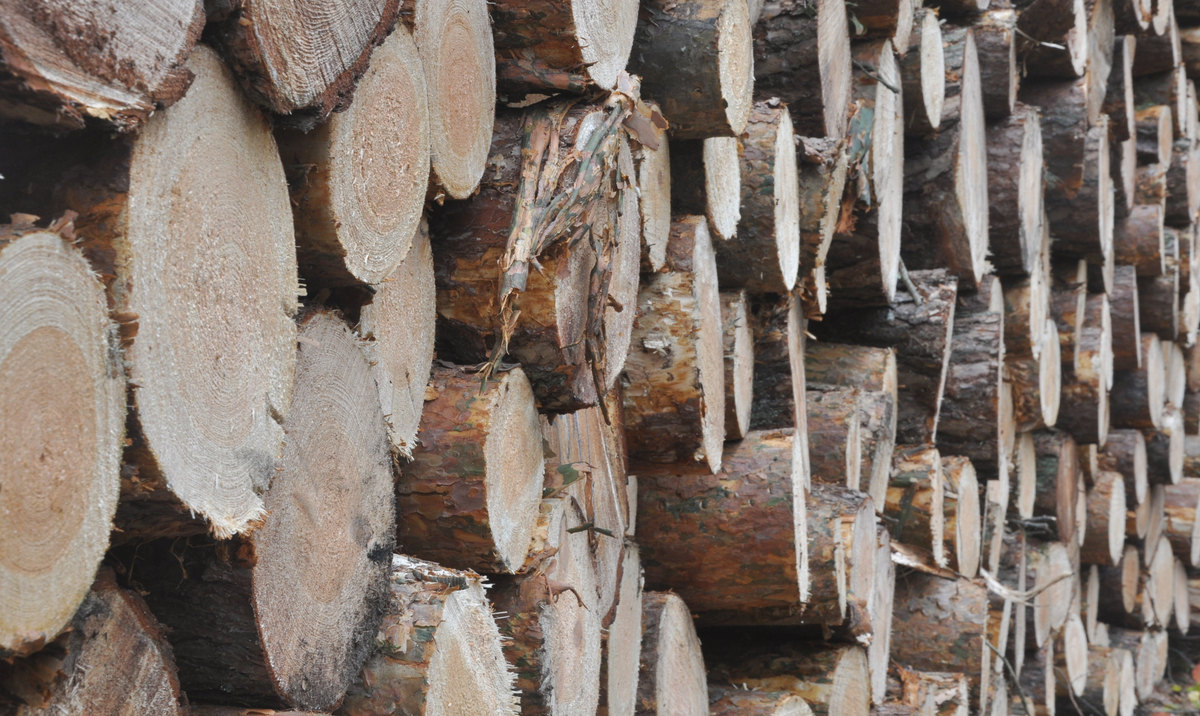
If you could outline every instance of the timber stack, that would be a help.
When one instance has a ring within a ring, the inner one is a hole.
[[[1167,660],[1199,656],[1185,639],[1200,590],[1200,7],[1154,0],[778,0],[331,0],[321,9],[275,0],[0,4],[0,280],[0,714],[486,714],[490,716],[902,716],[1149,712],[1171,697]]]

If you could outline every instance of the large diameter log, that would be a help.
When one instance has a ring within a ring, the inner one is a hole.
[[[990,124],[987,129],[987,156],[990,259],[997,273],[1004,275],[1029,275],[1034,271],[1038,261],[1043,233],[1042,146],[1041,128],[1038,108],[1019,103],[1005,120]]]
[[[0,567],[0,653],[21,655],[38,650],[66,627],[88,591],[107,546],[120,488],[121,451],[125,419],[125,385],[115,324],[110,321],[104,289],[82,255],[69,242],[71,225],[56,226],[65,233],[24,225],[0,226],[0,298],[6,307],[0,323],[0,430],[4,458],[0,465],[0,493],[6,515]]]
[[[753,31],[755,94],[760,97],[779,97],[793,109],[792,117],[797,135],[809,137],[828,137],[840,140],[845,135],[852,92],[852,71],[846,3],[836,0],[821,0],[815,4],[815,17],[812,5],[794,0],[782,0],[764,7],[763,13]],[[677,64],[676,52],[669,61],[672,68]]]
[[[1087,530],[1079,552],[1081,562],[1085,564],[1116,565],[1121,563],[1125,532],[1126,491],[1124,480],[1119,473],[1102,470],[1099,474],[1094,486],[1088,493],[1087,506]]]
[[[1135,266],[1115,266],[1113,286],[1110,296],[1110,304],[1112,327],[1112,337],[1113,365],[1114,369],[1124,371],[1136,371],[1140,366],[1142,358],[1140,316],[1138,286],[1136,274],[1137,270]]]
[[[283,170],[267,118],[247,100],[213,52],[201,46],[192,54],[188,67],[198,76],[183,100],[150,118],[140,134],[116,148],[106,167],[76,175],[79,184],[67,190],[66,203],[81,215],[75,224],[81,247],[108,284],[110,305],[123,326],[124,354],[133,388],[136,430],[131,430],[123,486],[130,498],[117,520],[127,537],[204,532],[203,520],[218,538],[241,532],[264,514],[261,492],[270,483],[283,448],[282,422],[287,414],[295,369],[297,286],[294,235]],[[254,217],[252,231],[239,217]]]
[[[981,583],[961,578],[947,579],[914,571],[908,577],[897,582],[892,643],[893,659],[899,664],[919,670],[934,671],[952,664],[966,675],[973,693],[977,693],[983,676],[985,654],[986,623],[989,612],[987,590]]]
[[[277,136],[292,196],[299,268],[309,288],[361,283],[381,284],[407,255],[422,217],[429,173],[429,126],[423,65],[414,41],[405,27],[398,27],[372,55],[371,65],[360,81],[353,104],[308,134],[295,130],[279,132]]]
[[[899,383],[898,441],[907,444],[921,444],[935,439],[939,412],[951,348],[957,287],[957,279],[944,270],[909,272],[914,284],[922,295],[920,304],[906,292],[897,294],[896,302],[891,308],[831,313],[813,329],[821,339],[836,342],[896,348]]]
[[[365,342],[363,348],[371,363],[381,405],[387,420],[393,448],[402,456],[411,459],[424,406],[427,384],[434,355],[437,313],[433,260],[427,225],[422,221],[413,237],[408,254],[382,284],[374,289],[370,302],[360,308],[358,330]]]
[[[703,461],[714,472],[720,468],[724,426],[723,360],[720,303],[712,244],[704,217],[678,217],[673,223],[667,270],[649,277],[637,296],[638,320],[634,327],[623,392],[630,457],[641,462],[666,462]]]
[[[637,287],[636,276],[641,247],[632,179],[632,162],[623,132],[602,104],[574,104],[563,101],[499,113],[492,138],[491,156],[510,157],[487,174],[478,192],[466,201],[448,202],[430,216],[438,297],[438,354],[444,359],[467,365],[499,359],[501,348],[522,364],[544,410],[569,411],[591,405],[616,382],[625,359]],[[600,227],[573,240],[550,227],[567,219],[555,206],[566,212],[594,212]],[[581,177],[580,163],[570,159],[587,143],[590,160]],[[541,270],[526,271],[528,259],[536,261]],[[535,206],[532,197],[537,191],[546,201]],[[526,124],[532,138],[525,144]],[[549,231],[554,240],[540,234]]]
[[[748,300],[745,291],[721,293],[721,302],[725,397],[725,435],[728,440],[742,439],[750,429],[754,371],[754,341],[748,310]]]
[[[169,629],[184,689],[195,698],[215,703],[250,703],[328,710],[338,704],[369,654],[380,620],[390,555],[395,544],[392,464],[389,440],[369,366],[348,327],[332,312],[318,311],[303,318],[294,401],[285,426],[288,436],[281,467],[265,497],[266,516],[262,527],[243,541],[177,547],[174,540],[159,540],[129,551],[130,559],[148,559],[147,569],[133,572],[154,612]],[[213,623],[227,624],[227,629],[212,630]],[[340,527],[355,524],[353,533]]]
[[[1016,41],[1018,37],[1016,30],[1017,12],[1011,8],[988,9],[973,23],[981,73],[984,113],[989,120],[1004,120],[1014,111],[1020,75],[1016,63]]]
[[[628,68],[631,73],[642,76],[642,93],[658,103],[669,122],[674,137],[698,139],[716,136],[738,136],[744,131],[750,115],[755,81],[754,57],[758,48],[752,37],[748,5],[730,0],[695,0],[683,3],[656,1],[643,6],[634,37]],[[612,22],[606,14],[603,23]],[[681,55],[680,48],[690,48]]]
[[[1193,567],[1200,563],[1200,522],[1195,519],[1197,511],[1200,506],[1200,480],[1186,476],[1179,484],[1165,486],[1165,520],[1163,534],[1169,541],[1178,558]]]
[[[710,137],[705,139],[676,140],[676,150],[671,156],[671,213],[676,214],[699,214],[707,217],[712,230],[718,239],[729,240],[735,238],[741,217],[742,168],[739,153],[739,141],[732,137]],[[655,271],[662,270],[667,249],[665,242],[655,253],[651,267]],[[669,224],[664,241],[669,243]]]
[[[9,118],[58,128],[82,128],[88,116],[106,120],[126,131],[138,128],[153,111],[169,106],[185,94],[194,77],[185,64],[205,24],[204,5],[198,0],[180,0],[160,5],[75,6],[53,4],[9,7],[0,26],[0,55],[9,99],[0,113]]]
[[[710,683],[764,691],[785,691],[802,697],[816,716],[867,716],[870,712],[870,694],[867,658],[862,647],[831,643],[798,642],[789,635],[769,632],[763,629],[723,630],[705,640]]]
[[[636,714],[684,714],[700,716],[707,713],[708,691],[705,667],[700,644],[687,604],[678,596],[672,593],[647,592],[643,597],[642,626],[643,630],[636,698]]]
[[[1165,401],[1164,370],[1160,338],[1152,333],[1142,333],[1141,340],[1142,365],[1135,371],[1120,371],[1115,373],[1111,394],[1112,420],[1114,426],[1125,428],[1150,429],[1161,427]]]
[[[483,382],[479,376],[457,367],[434,367],[427,390],[425,408],[411,463],[405,466],[396,494],[399,545],[408,553],[459,569],[472,569],[489,573],[512,573],[522,568],[538,518],[544,470],[541,429],[533,393],[524,373],[519,367]]]
[[[793,431],[777,432],[752,432],[740,442],[730,444],[720,472],[714,476],[702,465],[648,466],[638,472],[639,536],[647,588],[673,588],[695,612],[718,610],[764,610],[798,614],[809,597],[807,508],[793,453]],[[748,564],[743,558],[748,544],[753,544],[764,558]]]
[[[643,581],[639,550],[635,543],[629,541],[625,547],[621,568],[617,599],[612,621],[604,636],[600,704],[612,716],[632,716],[636,709],[639,680],[639,663],[642,646],[643,631],[642,627]]]
[[[806,393],[807,429],[810,451],[810,479],[817,482],[842,485],[854,489],[859,489],[863,456],[861,442],[861,396],[856,388],[836,388],[829,390],[810,389]]]
[[[924,446],[898,446],[894,452],[892,474],[882,512],[892,526],[892,541],[917,546],[930,553],[938,567],[946,567],[949,562],[944,548],[946,516],[944,502],[946,485],[940,454],[936,448]]]
[[[1124,480],[1128,505],[1134,505],[1144,503],[1148,492],[1146,443],[1142,431],[1127,429],[1114,429],[1109,432],[1108,441],[1098,455],[1098,465],[1100,469],[1120,473]]]
[[[500,634],[479,574],[454,570],[396,553],[391,558],[384,617],[375,637],[375,651],[363,666],[361,675],[350,687],[338,713],[344,716],[373,716],[398,710],[419,716],[444,712],[469,694],[470,701],[483,713],[515,715],[519,711],[512,690],[514,677],[503,657]]]
[[[909,46],[900,63],[903,96],[905,133],[911,136],[926,136],[936,131],[940,125],[946,93],[945,60],[941,28],[936,12],[932,8],[920,10],[915,17]]]
[[[627,1],[601,7],[583,0],[568,2],[513,2],[504,0],[489,7],[495,39],[495,71],[501,90],[518,98],[525,92],[536,92],[608,90],[615,86],[630,57],[637,25],[637,3]]]
[[[159,623],[136,592],[119,588],[110,568],[102,568],[71,621],[71,629],[30,658],[10,658],[0,670],[0,696],[12,713],[25,715],[67,713],[153,714],[165,716],[188,716],[187,700],[181,690],[171,648]]]
[[[966,29],[959,62],[947,61],[947,71],[957,71],[961,78],[957,96],[948,98],[942,122],[955,121],[954,125],[944,127],[936,137],[918,142],[908,149],[905,160],[905,211],[907,236],[921,236],[922,240],[902,243],[902,255],[908,267],[924,269],[946,266],[969,288],[977,287],[984,273],[988,242],[988,194],[987,149],[978,59],[973,34]]]
[[[241,81],[242,86],[253,100],[281,115],[294,115],[284,121],[311,129],[328,117],[331,112],[346,109],[352,99],[356,83],[367,68],[373,49],[384,41],[400,15],[400,0],[343,0],[319,13],[310,12],[303,6],[269,0],[241,3],[219,3],[210,14],[210,37]],[[473,58],[480,63],[491,57]]]
[[[709,713],[713,716],[811,716],[812,710],[800,695],[782,691],[748,691],[735,686],[729,687],[709,686]]]
[[[776,99],[754,104],[745,132],[737,139],[741,181],[740,215],[735,236],[714,243],[720,281],[723,286],[742,288],[758,293],[788,293],[794,287],[799,269],[800,247],[799,189],[793,128],[788,109]]]

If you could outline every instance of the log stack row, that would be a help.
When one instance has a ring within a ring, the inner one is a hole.
[[[499,716],[1041,714],[1065,707],[1123,716],[1156,699],[1172,638],[1187,633],[1200,591],[1200,121],[1187,50],[1191,10],[1160,1],[869,0],[571,0],[337,0],[320,9],[268,0],[79,6],[61,1],[0,7],[0,228],[0,696],[0,714],[495,714]]]

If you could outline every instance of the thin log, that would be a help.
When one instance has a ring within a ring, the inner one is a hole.
[[[857,388],[836,388],[829,390],[808,389],[806,396],[809,447],[811,459],[810,473],[812,481],[859,489],[862,462],[861,431],[861,397]]]
[[[903,56],[900,66],[903,94],[905,134],[909,136],[927,136],[935,132],[940,126],[946,93],[945,60],[941,29],[936,12],[932,9],[921,9],[915,16],[907,54]]]
[[[1114,228],[1114,257],[1118,264],[1135,266],[1138,277],[1152,277],[1162,275],[1165,271],[1165,253],[1163,244],[1164,213],[1161,205],[1135,205],[1128,215],[1117,222]]]
[[[974,578],[979,568],[981,531],[981,520],[978,483],[974,468],[970,460],[963,457],[949,456],[942,458],[945,493],[943,502],[944,508],[944,542],[950,542],[944,548],[950,568],[967,578]],[[1074,504],[1074,494],[1070,502]]]
[[[1013,9],[987,9],[973,22],[981,73],[984,111],[988,120],[992,121],[1005,119],[1014,111],[1020,76],[1016,63],[1016,43],[1018,36],[1016,32],[1017,14]]]
[[[1126,492],[1124,480],[1119,473],[1102,470],[1093,488],[1088,492],[1087,509],[1087,532],[1080,546],[1080,561],[1085,564],[1114,565],[1121,564],[1125,532]]]
[[[915,546],[929,552],[939,567],[946,567],[948,563],[944,545],[946,516],[944,507],[945,481],[940,454],[936,448],[924,446],[897,446],[893,456],[893,469],[882,512],[891,526],[893,541]]]
[[[1041,158],[1043,153],[1039,109],[1018,102],[1005,120],[989,124],[987,131],[987,155],[990,259],[997,273],[1004,275],[1028,275],[1034,272],[1041,249],[1044,213],[1042,184],[1043,166]]]
[[[703,714],[707,705],[708,692],[705,668],[700,646],[688,607],[680,597],[671,593],[646,592],[643,599],[642,614],[643,633],[637,687],[637,713],[686,713]]]
[[[609,714],[635,714],[639,681],[639,663],[643,638],[642,621],[643,581],[638,546],[630,540],[625,544],[614,617],[603,638],[603,659],[601,671],[600,707],[606,709]]]
[[[1159,337],[1152,333],[1143,333],[1141,339],[1142,366],[1135,371],[1119,371],[1115,373],[1111,394],[1112,416],[1113,425],[1117,427],[1144,429],[1161,428],[1165,397],[1162,350]]]
[[[1148,495],[1147,460],[1145,439],[1141,431],[1130,429],[1114,429],[1109,432],[1108,440],[1098,456],[1098,464],[1101,469],[1119,473],[1124,478],[1128,506],[1143,503]]]
[[[661,119],[661,108],[651,100],[645,103],[651,111],[651,119],[646,130],[659,146],[652,149],[650,136],[645,142],[639,141],[633,147],[633,155],[637,170],[637,182],[639,189],[639,204],[642,220],[643,265],[647,263],[650,271],[658,271],[662,269],[669,240],[673,192],[673,158],[670,148],[671,142],[665,129],[659,126],[667,122],[654,122],[655,114]]]
[[[1084,536],[1077,534],[1078,519],[1075,513],[1078,501],[1077,458],[1076,444],[1068,434],[1055,431],[1039,431],[1033,435],[1037,460],[1035,493],[1033,515],[1054,517],[1058,540],[1066,544],[1074,544]]]
[[[1122,35],[1116,38],[1112,52],[1111,70],[1109,74],[1102,107],[1102,111],[1110,117],[1110,131],[1113,144],[1120,144],[1131,138],[1134,132],[1134,112],[1132,64],[1136,46],[1136,36]]]
[[[837,140],[801,137],[798,152],[798,181],[800,188],[800,230],[801,236],[800,281],[807,314],[820,315],[826,311],[827,293],[825,262],[840,215],[842,199],[847,179],[849,152],[844,151],[842,143]]]
[[[739,142],[733,137],[711,137],[706,139],[677,139],[675,151],[671,155],[670,171],[672,184],[670,210],[673,215],[705,215],[708,219],[710,228],[722,241],[735,238],[741,217],[741,199],[742,167],[739,157]],[[661,255],[654,270],[661,270],[666,261],[667,243],[655,253]],[[669,243],[669,223],[666,241]]]
[[[736,440],[745,437],[750,428],[754,370],[754,342],[748,310],[748,299],[744,291],[736,292],[722,292],[721,297],[721,307],[723,331],[724,378],[725,390],[725,435],[727,440]]]
[[[1165,521],[1163,533],[1170,543],[1177,557],[1188,565],[1195,566],[1200,562],[1200,522],[1195,521],[1196,512],[1200,504],[1200,480],[1186,476],[1179,484],[1165,486]]]

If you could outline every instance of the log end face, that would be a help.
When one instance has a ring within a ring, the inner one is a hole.
[[[753,44],[748,4],[737,0],[724,0],[716,28],[718,37],[717,50],[717,66],[722,98],[725,108],[725,115],[731,132],[735,137],[745,131],[752,110],[754,79]]]
[[[453,714],[464,713],[461,709],[500,716],[515,716],[520,711],[513,690],[516,678],[504,658],[501,646],[501,637],[482,586],[477,582],[454,592],[445,601],[441,620],[432,639],[436,646],[425,677],[429,688],[424,700],[425,712]]]
[[[638,18],[638,2],[634,0],[620,0],[605,2],[601,0],[571,2],[571,10],[576,30],[576,36],[588,76],[599,89],[612,89],[617,83],[619,74],[626,69],[633,45]]]

